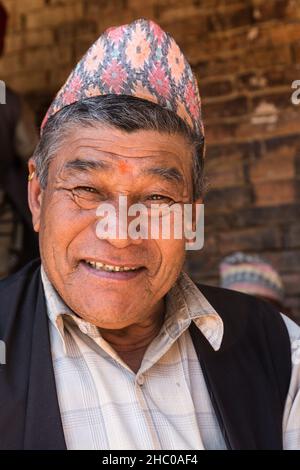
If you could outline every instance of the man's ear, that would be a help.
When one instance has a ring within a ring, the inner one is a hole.
[[[33,227],[36,232],[39,232],[40,228],[41,207],[42,201],[43,190],[41,189],[39,181],[36,174],[36,167],[35,163],[31,157],[28,163],[29,176],[28,179],[28,201],[29,205],[32,215],[32,219]]]

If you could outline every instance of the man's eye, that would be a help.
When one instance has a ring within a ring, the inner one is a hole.
[[[84,209],[96,209],[103,199],[105,195],[101,194],[96,188],[84,186],[74,187],[71,191],[74,199],[74,200],[78,206]]]
[[[75,191],[80,192],[80,191],[92,193],[97,193],[97,190],[94,188],[90,187],[80,186],[81,187],[77,187],[72,191]]]
[[[154,194],[147,197],[147,201],[149,201],[151,205],[151,203],[156,203],[156,202],[164,204],[169,204],[170,205],[174,203],[174,200],[171,198],[167,196],[156,194]]]

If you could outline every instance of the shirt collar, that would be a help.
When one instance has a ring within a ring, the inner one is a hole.
[[[170,335],[177,338],[190,324],[193,321],[208,341],[214,350],[218,350],[222,342],[224,331],[224,327],[223,322],[220,316],[198,288],[185,272],[182,272],[174,285],[167,295],[166,302],[166,308],[165,327]]]
[[[71,308],[67,305],[51,283],[42,265],[41,267],[41,274],[45,295],[46,300],[47,310],[48,317],[53,326],[57,329],[63,342],[64,342],[64,321],[68,320],[76,324],[83,333],[87,334],[91,337],[96,337],[100,335],[96,326],[90,323],[85,321],[75,314]]]
[[[171,338],[176,339],[187,329],[192,321],[193,321],[205,337],[215,351],[219,349],[222,342],[224,331],[224,327],[222,319],[216,311],[186,273],[182,272],[174,285],[168,293],[166,297],[166,310],[164,327]],[[41,274],[46,300],[48,316],[50,321],[58,331],[64,343],[64,321],[67,317],[76,324],[81,331],[91,337],[95,337],[99,336],[98,328],[94,325],[83,320],[75,314],[65,303],[53,286],[48,277],[42,265],[41,270]]]

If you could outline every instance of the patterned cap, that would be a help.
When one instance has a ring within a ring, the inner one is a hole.
[[[279,275],[269,262],[268,262],[257,255],[250,255],[238,252],[224,258],[220,265],[221,286],[225,288],[271,299],[281,303],[284,295],[283,285]]]
[[[173,38],[152,21],[139,19],[130,24],[112,28],[106,30],[81,59],[56,96],[45,116],[41,128],[41,133],[50,116],[54,115],[64,107],[83,99],[110,94],[123,95],[128,95],[144,99],[155,103],[174,112],[179,116],[199,135],[204,134],[201,112],[201,105],[197,82],[189,64]]]

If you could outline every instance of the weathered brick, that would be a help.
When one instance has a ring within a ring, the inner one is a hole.
[[[300,273],[300,250],[287,250],[289,251],[271,252],[269,251],[265,252],[265,256],[274,266],[277,269],[282,273]]]
[[[254,139],[261,140],[287,136],[299,133],[299,116],[300,108],[296,106],[288,107],[282,112],[275,107],[276,111],[276,118],[277,120],[272,123],[264,123],[260,122],[259,124],[253,122],[253,114],[250,116],[240,120],[238,124],[234,121],[227,122],[224,120],[217,125],[211,125],[207,126],[208,132],[210,133],[209,137],[212,138],[215,130],[215,135],[214,137],[221,141],[239,138],[241,140],[245,139],[249,140],[249,136]]]
[[[233,90],[233,88],[232,84],[230,80],[215,81],[203,82],[200,80],[199,82],[199,86],[201,94],[205,97],[213,97],[230,94]]]
[[[210,161],[215,158],[220,159],[224,157],[240,157],[244,160],[248,160],[253,158],[257,158],[261,156],[262,150],[261,142],[254,140],[250,142],[234,142],[218,144],[209,144],[207,147],[207,161]]]
[[[289,149],[298,148],[300,144],[300,137],[299,133],[294,133],[296,134],[274,136],[270,138],[265,140],[265,145],[266,151],[273,152],[275,151],[280,152],[280,151],[285,152]]]
[[[217,11],[213,14],[209,16],[208,28],[210,32],[217,32],[221,30],[234,28],[237,24],[242,27],[242,26],[246,26],[254,22],[253,14],[253,10],[252,6],[245,3],[237,5],[237,8],[227,9],[219,12]]]
[[[275,228],[271,226],[264,226],[266,227],[245,228],[237,231],[231,230],[227,232],[222,231],[219,235],[219,247],[220,251],[223,255],[236,251],[253,251],[260,252],[264,250],[277,249],[282,248],[282,232],[279,227]]]
[[[227,100],[214,100],[214,102],[204,99],[203,101],[204,111],[204,115],[207,119],[224,117],[235,116],[240,116],[246,114],[248,110],[248,99],[244,96],[240,96]]]
[[[277,19],[281,20],[285,17],[290,15],[289,3],[285,0],[272,0],[267,2],[260,0],[256,0],[253,2],[256,12],[255,17],[257,21],[266,22],[264,21]]]
[[[258,70],[245,72],[240,74],[237,79],[238,89],[242,91],[245,90],[251,92],[259,90],[265,93],[269,93],[271,87],[284,87],[291,89],[291,84],[299,74],[299,71],[296,64],[291,64],[287,66],[283,66],[264,70]]]
[[[42,48],[53,44],[53,33],[51,29],[45,29],[41,30],[36,30],[25,32],[16,33],[8,36],[5,45],[5,49],[7,56],[16,52],[24,51],[24,44],[26,45],[26,49],[37,48]]]
[[[23,67],[21,58],[21,54],[17,53],[17,54],[10,55],[8,56],[4,56],[0,63],[0,73],[1,79],[18,74],[18,73],[22,72]]]
[[[214,230],[212,230],[208,228],[209,229],[205,229],[204,242],[205,249],[205,253],[208,254],[210,253],[213,254],[218,250],[217,235]]]
[[[74,2],[69,2],[61,3],[55,6],[44,7],[44,8],[30,12],[26,14],[27,21],[26,22],[26,27],[28,30],[33,29],[42,29],[50,26],[52,27],[66,22],[67,21],[75,21],[83,17],[83,13],[82,2],[78,0]]]
[[[282,275],[282,280],[285,288],[285,292],[286,296],[291,296],[296,295],[299,293],[300,275],[299,273],[285,273],[283,274]]]
[[[262,102],[266,102],[271,104],[281,109],[284,109],[288,107],[294,107],[291,101],[292,90],[291,87],[291,82],[288,87],[280,91],[272,93],[267,93],[265,92],[258,95],[254,95],[252,101],[253,108],[255,108]]]
[[[284,229],[284,246],[287,248],[299,248],[300,246],[300,222],[296,223],[298,222],[291,224],[285,224],[283,225]]]
[[[55,67],[59,68],[63,64],[70,64],[72,57],[72,51],[67,45],[58,47],[57,46],[45,48],[32,49],[27,51],[26,52],[23,57],[23,66],[25,71],[32,70],[35,64],[39,63],[37,69],[42,70]]]
[[[76,40],[81,39],[86,40],[88,37],[90,45],[93,41],[93,39],[96,35],[97,31],[97,22],[90,20],[78,20],[73,22],[66,22],[61,24],[57,26],[52,29],[52,33],[54,37],[55,42],[60,45],[71,44]]]
[[[253,184],[269,181],[286,180],[284,179],[292,180],[295,176],[295,168],[294,159],[295,161],[294,153],[292,149],[286,147],[284,152],[283,150],[277,151],[275,153],[267,154],[261,159],[255,161],[251,163],[250,170],[250,178]]]
[[[182,32],[182,24],[189,20],[194,19],[198,19],[198,22],[202,17],[203,23],[200,28],[202,29],[205,24],[205,30],[207,33],[207,14],[208,12],[202,9],[198,5],[191,1],[184,2],[177,2],[177,4],[172,7],[165,2],[156,2],[154,5],[154,10],[160,23],[166,27],[171,24],[174,29],[176,34],[181,30]],[[177,29],[179,26],[179,30]]]
[[[251,188],[243,186],[240,187],[211,190],[208,194],[206,198],[206,207],[207,212],[213,213],[230,212],[238,209],[242,207],[245,207],[251,204],[253,197]]]
[[[23,0],[20,2],[16,2],[16,6],[15,6],[17,14],[18,13],[26,13],[35,10],[37,10],[45,8],[45,0]]]
[[[30,82],[27,76],[23,73],[13,76],[9,81],[9,85],[17,92],[25,94],[33,90],[40,91],[45,89],[45,72],[37,70],[30,73]]]
[[[260,206],[269,206],[267,205],[275,206],[281,204],[293,203],[296,198],[295,182],[292,180],[277,180],[275,181],[266,181],[259,183],[254,186],[255,201],[255,205]]]
[[[300,220],[300,204],[282,204],[282,205],[259,207],[249,207],[240,209],[228,214],[218,214],[206,212],[205,217],[206,224],[210,227],[215,227],[215,230],[226,229],[231,229],[247,227],[263,226],[267,223],[274,226],[281,226],[284,224],[293,224],[295,221]]]
[[[212,277],[217,278],[219,275],[219,270],[220,256],[216,255],[206,254],[205,249],[198,252],[196,252],[192,255],[188,254],[189,261],[188,266],[189,271],[195,279],[200,279],[200,275],[203,280]]]
[[[239,157],[229,155],[224,157],[216,159],[207,159],[206,170],[207,176],[210,183],[211,190],[212,189],[230,187],[241,186],[245,183],[245,179],[243,159]]]
[[[245,67],[252,67],[255,63],[255,67],[262,68],[273,66],[275,62],[276,65],[287,64],[291,64],[291,51],[289,45],[283,44],[284,45],[279,45],[276,48],[264,47],[250,50],[249,53],[242,57],[240,59]]]
[[[300,33],[299,26],[296,22],[294,23],[292,22],[287,24],[282,22],[277,25],[276,24],[276,28],[272,28],[270,29],[270,33],[271,41],[273,45],[289,43],[295,42],[300,40]]]
[[[300,41],[296,41],[292,46],[292,50],[294,58],[296,64],[299,64],[300,62]]]

